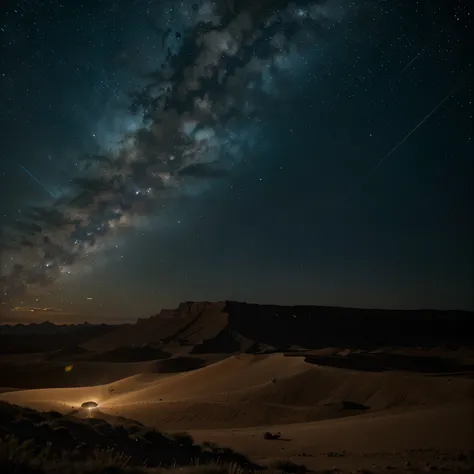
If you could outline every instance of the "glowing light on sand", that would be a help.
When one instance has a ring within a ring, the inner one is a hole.
[[[88,401],[81,404],[81,408],[85,408],[90,411],[91,410],[98,408],[99,404],[96,402],[92,401]]]

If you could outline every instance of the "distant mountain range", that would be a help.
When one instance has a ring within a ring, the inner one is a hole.
[[[88,323],[69,325],[56,325],[48,321],[42,323],[3,325],[0,326],[0,354],[15,353],[29,353],[49,351],[53,351],[72,346],[78,346],[91,339],[95,339],[103,336],[108,332],[116,330],[118,326],[114,325],[98,324],[96,325]]]
[[[180,304],[176,309],[166,309],[152,317],[138,320],[135,324],[114,325],[85,323],[68,325],[56,325],[48,321],[40,323],[8,325],[0,326],[0,353],[53,351],[74,346],[90,351],[102,353],[128,347],[137,353],[127,357],[142,361],[144,351],[171,353],[184,351],[191,354],[287,351],[294,349],[313,349],[333,346],[364,349],[385,346],[447,346],[472,345],[470,327],[474,317],[474,313],[461,311],[417,310],[388,310],[311,306],[283,306],[250,304],[230,301],[216,302],[195,302],[189,301]]]
[[[72,325],[65,324],[57,325],[49,321],[39,323],[21,324],[9,325],[11,324],[0,325],[0,335],[48,335],[72,333],[85,328],[95,328],[99,327],[103,328],[112,327],[116,327],[105,324],[93,324],[86,322],[79,324],[70,324]]]

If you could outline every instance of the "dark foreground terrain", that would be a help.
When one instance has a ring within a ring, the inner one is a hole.
[[[198,464],[232,464],[243,469],[258,469],[257,465],[228,448],[220,448],[210,443],[199,445],[195,444],[192,437],[186,433],[164,434],[132,420],[118,419],[112,424],[100,418],[88,416],[87,410],[66,415],[55,412],[41,412],[0,402],[0,473],[5,474],[12,472],[33,472],[37,473],[66,472],[66,464],[70,463],[81,468],[74,472],[103,472],[97,469],[108,468],[108,472],[118,472],[139,471],[145,466],[150,467],[173,468]]]

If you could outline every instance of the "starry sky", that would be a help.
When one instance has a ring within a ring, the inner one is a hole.
[[[2,321],[127,321],[151,315],[186,300],[235,300],[262,303],[404,308],[474,309],[472,94],[472,7],[467,0],[305,0],[289,2],[285,0],[85,0],[77,3],[60,0],[6,0],[0,8],[0,149],[1,231],[0,308]]]

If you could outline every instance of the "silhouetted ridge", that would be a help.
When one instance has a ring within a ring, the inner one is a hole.
[[[119,327],[123,328],[127,326],[107,325],[103,324],[95,325],[88,323],[73,325],[56,325],[49,322],[36,324],[0,325],[0,354],[13,353],[22,353],[43,352],[45,348],[49,351],[66,350],[71,347],[75,346],[79,346],[89,340],[102,337],[109,332],[114,332]]]
[[[141,319],[134,325],[115,329],[101,337],[88,341],[84,346],[89,349],[104,351],[126,346],[137,346],[148,344],[168,345],[173,344],[188,347],[192,353],[207,353],[268,352],[274,350],[290,350],[296,347],[310,349],[332,346],[352,347],[362,349],[391,345],[400,346],[450,346],[471,345],[469,327],[474,318],[473,313],[460,311],[416,310],[388,310],[311,306],[284,306],[251,304],[227,301],[223,302],[183,302],[174,310],[163,310],[157,315],[147,319]]]
[[[228,301],[223,309],[229,316],[229,325],[235,331],[250,339],[281,348],[292,345],[308,348],[328,347],[334,345],[363,348],[378,347],[382,345],[417,346],[450,345],[471,344],[467,331],[474,318],[474,313],[459,311],[415,310],[388,310],[314,306],[282,306],[249,304]]]

